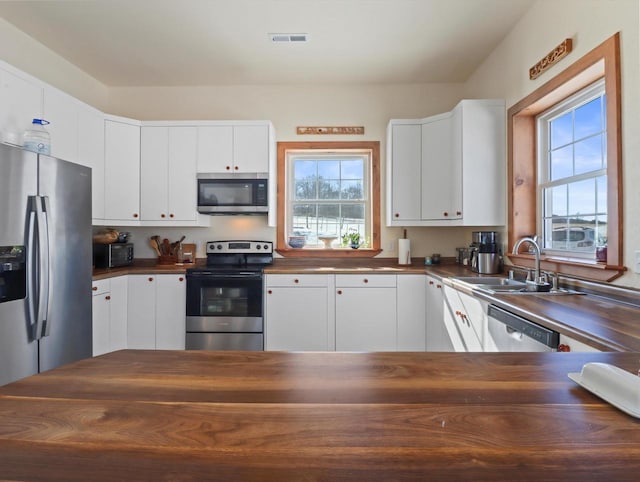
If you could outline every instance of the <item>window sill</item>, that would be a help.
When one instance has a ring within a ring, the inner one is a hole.
[[[316,249],[275,248],[277,253],[284,257],[296,257],[319,258],[371,258],[376,256],[383,251],[380,249],[360,248],[358,249],[344,248],[324,249],[320,248]]]
[[[540,259],[541,270],[555,272],[566,275],[591,280],[603,282],[611,281],[621,276],[627,269],[623,266],[615,266],[593,260],[565,257],[543,255]],[[506,256],[513,265],[520,267],[533,268],[535,264],[535,256],[526,254],[510,254]]]

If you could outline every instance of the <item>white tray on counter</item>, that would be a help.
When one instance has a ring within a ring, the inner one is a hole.
[[[579,385],[588,390],[622,411],[636,418],[640,418],[640,377],[618,367],[609,364],[597,362],[593,362],[584,364],[581,373],[569,373],[568,377]]]

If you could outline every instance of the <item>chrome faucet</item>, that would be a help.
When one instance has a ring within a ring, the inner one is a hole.
[[[528,242],[534,249],[535,260],[534,275],[534,279],[533,281],[536,285],[544,283],[541,278],[540,263],[541,249],[536,240],[531,237],[523,237],[516,242],[513,248],[513,254],[518,254],[518,250],[523,243]]]

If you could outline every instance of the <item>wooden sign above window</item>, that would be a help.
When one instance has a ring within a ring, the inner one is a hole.
[[[297,126],[297,134],[301,135],[364,135],[364,126]]]
[[[567,38],[550,52],[542,59],[532,67],[529,70],[529,75],[531,81],[541,75],[545,71],[571,52],[572,48],[572,39]]]

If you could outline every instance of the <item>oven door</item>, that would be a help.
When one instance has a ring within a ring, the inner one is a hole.
[[[219,332],[242,333],[263,333],[263,281],[261,273],[251,272],[218,273],[210,271],[187,273],[186,331],[204,333]]]

